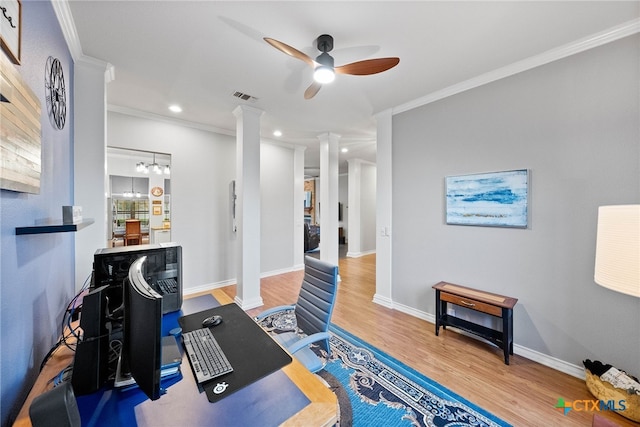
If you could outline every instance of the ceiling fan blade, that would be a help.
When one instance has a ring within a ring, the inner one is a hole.
[[[286,54],[301,60],[314,67],[314,63],[313,59],[304,53],[284,43],[274,39],[266,37],[262,38],[272,46],[277,49]]]
[[[304,93],[304,98],[308,100],[309,99],[313,98],[318,92],[322,86],[322,84],[314,81],[306,90]]]
[[[362,75],[369,75],[382,72],[394,67],[400,62],[399,58],[395,57],[390,57],[388,58],[382,58],[359,61],[339,66],[334,69],[337,74]]]

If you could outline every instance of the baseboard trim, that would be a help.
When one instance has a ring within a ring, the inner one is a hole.
[[[220,288],[236,284],[237,281],[234,279],[229,279],[229,280],[213,283],[205,284],[200,286],[183,289],[183,295],[189,296],[192,295],[213,290],[214,289]]]
[[[580,366],[564,361],[517,344],[514,344],[514,353],[533,361],[580,379],[584,380],[585,378],[584,368]]]
[[[346,257],[353,258],[357,258],[376,253],[376,250],[369,250],[371,251],[357,252],[348,252],[346,253]]]
[[[393,309],[393,301],[387,297],[386,296],[382,296],[378,294],[375,294],[372,301],[377,304],[388,308]]]
[[[515,343],[514,346],[514,353],[532,361],[580,379],[585,379],[585,376],[583,367],[573,364]],[[388,308],[394,309],[429,322],[435,325],[435,315],[401,304],[394,302],[389,298],[380,296],[376,294],[374,297],[373,302]],[[450,328],[457,332],[474,338],[478,337],[455,328]]]
[[[211,290],[228,286],[237,284],[237,279],[235,278],[230,279],[218,282],[206,284],[195,287],[190,287],[182,290],[184,295],[191,295],[203,292],[211,291]],[[260,278],[264,278],[297,271],[304,270],[304,264],[300,264],[288,268],[261,273]]]
[[[261,297],[253,298],[255,299],[245,301],[240,298],[237,295],[234,299],[234,302],[238,305],[245,311],[255,308],[260,307],[264,305],[263,299]]]
[[[260,274],[260,278],[264,278],[278,275],[288,273],[295,271],[300,271],[298,270],[304,269],[304,264],[300,265],[298,265],[282,269],[274,270],[266,272]]]

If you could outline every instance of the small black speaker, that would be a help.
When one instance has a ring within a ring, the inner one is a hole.
[[[29,408],[29,414],[33,427],[81,427],[81,420],[76,400],[71,384],[68,382],[64,382],[51,390],[35,398]]]
[[[71,383],[76,394],[80,396],[95,392],[106,382],[108,374],[108,357],[109,335],[106,324],[107,320],[107,286],[103,286],[93,290],[83,297],[80,325],[83,331],[82,339],[78,341],[75,354]]]

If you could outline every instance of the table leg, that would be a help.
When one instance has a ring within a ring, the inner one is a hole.
[[[509,309],[509,314],[510,334],[510,354],[513,355],[513,329],[513,310],[511,309]]]
[[[511,338],[512,332],[510,328],[511,324],[509,317],[509,309],[504,308],[502,309],[503,329],[503,348],[505,364],[509,366],[509,357],[512,339]]]
[[[441,312],[441,310],[440,291],[436,289],[436,305],[435,326],[435,335],[438,336],[439,334]]]

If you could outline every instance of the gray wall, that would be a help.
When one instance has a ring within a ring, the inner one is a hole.
[[[599,205],[640,203],[639,65],[640,39],[637,35],[393,116],[393,301],[427,313],[435,313],[433,284],[443,280],[519,298],[515,311],[515,344],[576,365],[589,358],[611,363],[634,374],[640,374],[640,300],[602,288],[593,282],[597,209]],[[444,225],[444,176],[516,169],[530,169],[530,220],[528,229],[511,229]]]

